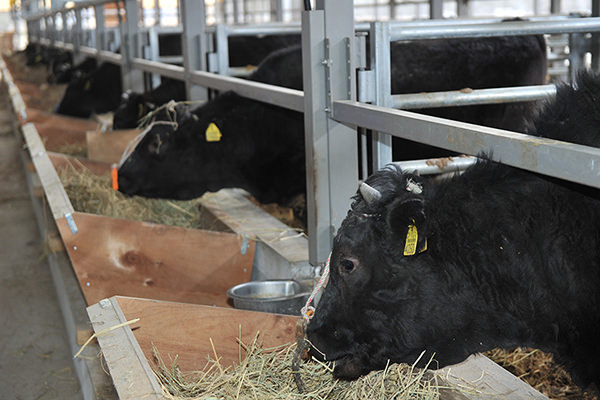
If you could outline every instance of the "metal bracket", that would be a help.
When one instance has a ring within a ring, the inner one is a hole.
[[[326,107],[324,111],[331,114],[333,101],[332,97],[331,84],[331,66],[332,62],[330,54],[330,41],[329,37],[324,39],[325,53],[325,59],[321,62],[325,68],[326,98]]]
[[[78,233],[78,229],[71,213],[66,213],[65,216],[67,222],[72,234],[76,234]]]
[[[244,234],[243,235],[243,239],[241,247],[241,253],[242,255],[246,255],[249,247],[249,240],[248,235]]]
[[[347,95],[347,99],[352,99],[352,73],[351,69],[352,65],[352,43],[349,37],[345,37],[344,42],[347,54],[346,55],[346,70],[347,90],[348,88]]]

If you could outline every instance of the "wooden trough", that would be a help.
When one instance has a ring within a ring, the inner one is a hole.
[[[96,134],[81,133],[105,146],[101,161],[76,161],[71,157],[47,152],[34,123],[25,123],[24,117],[18,127],[27,146],[23,159],[41,233],[52,244],[48,255],[73,354],[91,326],[98,335],[98,344],[84,350],[85,357],[74,361],[85,399],[142,399],[163,398],[161,389],[151,369],[152,344],[169,357],[177,356],[181,368],[188,371],[201,367],[212,350],[209,337],[225,361],[236,362],[238,355],[237,336],[242,325],[242,339],[254,336],[257,329],[262,332],[268,345],[284,344],[294,340],[296,317],[231,309],[225,293],[230,286],[253,279],[311,277],[306,240],[256,207],[239,191],[223,191],[205,196],[201,205],[229,232],[214,232],[123,220],[74,211],[56,171],[68,163],[102,173],[120,155],[122,144],[113,148],[102,140],[111,136],[92,137]],[[472,399],[489,398],[490,393],[505,399],[546,398],[484,356],[474,356],[463,363],[439,372],[450,385],[465,385],[482,389],[461,393],[447,391],[442,396],[447,399]],[[0,70],[9,90],[15,114],[22,116],[29,113],[4,66],[0,58]],[[112,382],[112,392],[100,370],[99,349],[106,361]],[[106,330],[139,317],[137,323]]]

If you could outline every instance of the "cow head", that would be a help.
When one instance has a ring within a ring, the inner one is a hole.
[[[168,106],[161,107],[154,115],[155,120],[142,134],[142,138],[128,157],[122,160],[118,171],[120,191],[126,194],[155,198],[166,198],[186,200],[201,196],[206,192],[220,189],[219,181],[223,179],[225,172],[224,165],[229,165],[228,156],[225,152],[219,136],[216,140],[210,136],[211,120],[197,116],[196,111],[192,113],[186,105],[181,104],[172,108]]]
[[[430,183],[413,174],[406,174],[392,167],[373,175],[362,185],[348,214],[335,237],[330,262],[330,276],[313,318],[308,326],[307,335],[311,345],[311,353],[316,357],[335,362],[334,375],[339,378],[354,379],[372,370],[384,368],[388,361],[414,363],[424,350],[428,353],[420,359],[427,362],[442,344],[435,342],[437,336],[434,332],[439,323],[431,324],[439,315],[440,293],[434,289],[441,274],[426,260],[430,257],[427,250],[429,234],[424,206]],[[452,332],[452,326],[447,326],[448,331]]]
[[[56,113],[66,115],[83,118],[89,118],[94,113],[92,88],[94,84],[94,77],[90,75],[82,75],[69,83],[61,100],[55,110]]]
[[[135,128],[143,117],[156,109],[156,105],[146,101],[143,94],[128,91],[123,93],[119,106],[115,111],[113,117],[113,129],[126,129]]]

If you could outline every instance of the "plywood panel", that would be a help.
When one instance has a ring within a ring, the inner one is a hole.
[[[96,215],[74,212],[73,219],[77,228],[77,234],[72,232],[65,218],[57,219],[57,225],[88,304],[93,304],[104,298],[116,295],[122,295],[210,305],[230,306],[226,293],[227,289],[237,284],[250,281],[255,245],[252,241],[243,255],[241,250],[245,239],[235,234],[190,229],[111,218]]]
[[[75,170],[80,171],[85,168],[94,174],[101,176],[110,173],[110,164],[106,163],[79,158],[58,153],[48,152],[48,156],[57,172],[59,172],[68,165],[71,165]]]
[[[119,163],[122,155],[127,145],[139,135],[140,130],[134,129],[129,130],[121,130],[105,132],[91,131],[87,132],[86,136],[88,152],[88,158],[91,160],[100,161],[112,164],[113,163]]]
[[[256,333],[260,332],[264,348],[295,342],[295,326],[299,318],[291,316],[231,309],[119,297],[116,298],[127,321],[140,317],[139,322],[131,326],[133,333],[146,357],[152,362],[152,345],[156,346],[167,365],[177,356],[179,365],[182,371],[192,371],[204,368],[208,355],[214,357],[213,351],[209,338],[213,341],[216,351],[221,360],[222,365],[231,365],[239,360],[238,345],[236,339],[241,336],[243,343],[251,343]]]

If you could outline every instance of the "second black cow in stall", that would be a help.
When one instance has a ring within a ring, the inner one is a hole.
[[[125,193],[151,197],[188,199],[200,196],[204,193],[230,187],[239,187],[247,190],[260,202],[286,204],[291,198],[305,193],[305,159],[303,114],[245,98],[228,91],[207,104],[179,117],[172,125],[161,124],[150,128],[135,150],[119,168],[119,190]],[[460,39],[407,43],[392,43],[392,89],[394,93],[415,92],[436,88],[440,90],[520,85],[545,83],[546,61],[544,39],[540,36],[519,36],[503,38]],[[269,56],[249,78],[252,80],[295,89],[302,89],[302,58],[300,46],[277,51]],[[464,121],[521,131],[525,130],[525,119],[533,106],[525,107],[500,104],[464,108],[457,117],[456,111],[441,110],[425,111],[439,116],[452,115]],[[417,151],[411,142],[394,142],[404,144],[403,154],[407,158],[416,158]]]
[[[67,115],[76,117],[87,118],[94,114],[99,114],[109,112],[117,108],[121,100],[122,86],[121,71],[120,66],[107,62],[103,62],[98,68],[91,72],[72,79],[68,85],[64,94],[55,111],[59,114]]]
[[[600,332],[600,192],[596,189],[567,182],[484,160],[467,169],[463,174],[441,182],[390,166],[372,175],[361,185],[348,214],[334,238],[328,283],[306,332],[315,357],[335,362],[334,376],[352,380],[372,370],[385,368],[388,362],[414,364],[424,351],[421,366],[434,357],[433,367],[442,367],[463,361],[471,354],[497,348],[531,347],[554,353],[555,360],[567,369],[582,388],[594,383],[600,389],[600,344],[597,339]],[[600,76],[586,73],[572,86],[559,86],[555,100],[546,105],[535,123],[535,135],[600,147]]]

